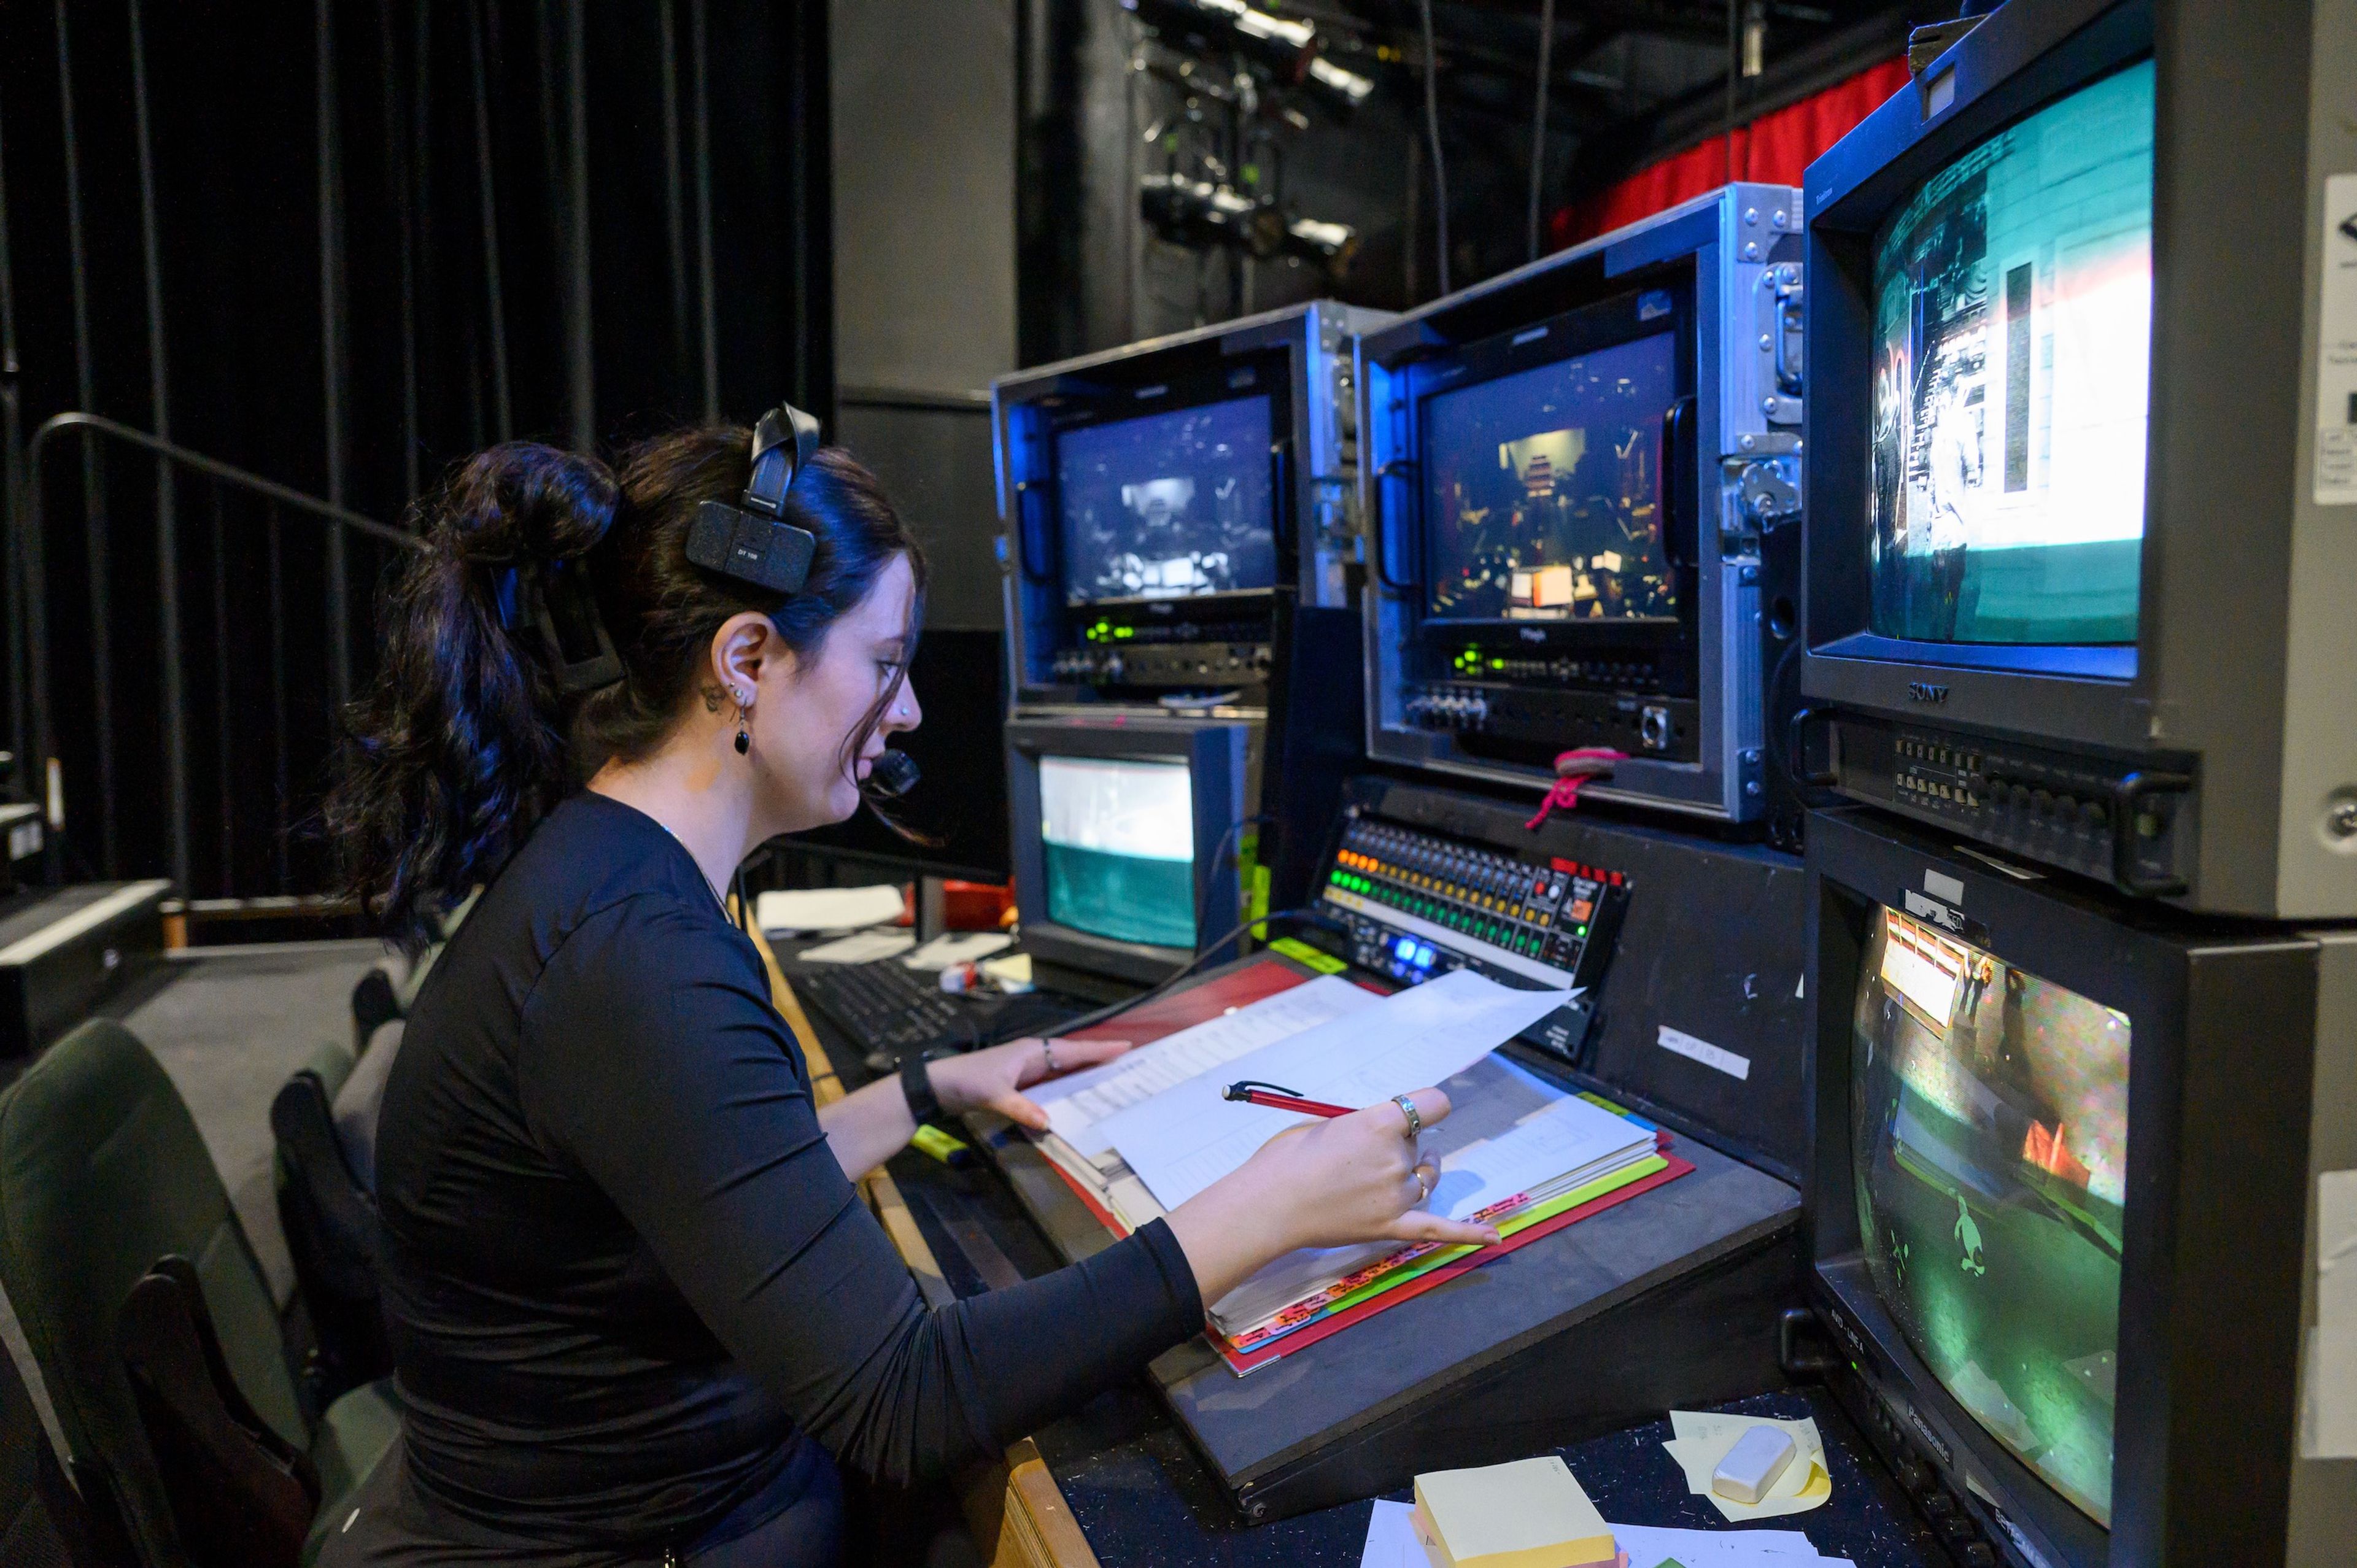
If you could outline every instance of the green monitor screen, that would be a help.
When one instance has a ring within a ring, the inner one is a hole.
[[[1884,637],[1944,643],[2039,645],[2132,644],[2137,637],[2149,373],[2155,69],[2148,60],[2067,95],[1979,145],[1933,175],[1878,232],[1872,267],[1875,361],[1871,405],[1871,626]]]
[[[1856,995],[1851,1094],[1854,1165],[1863,1247],[1877,1292],[1933,1376],[1986,1429],[2053,1487],[2100,1523],[2109,1526],[2128,1101],[2130,1021],[2122,1014],[2008,964],[1898,912],[1882,910]]]
[[[1195,945],[1194,823],[1189,768],[1183,762],[1043,756],[1038,763],[1049,919],[1071,929],[1124,941],[1185,949]]]

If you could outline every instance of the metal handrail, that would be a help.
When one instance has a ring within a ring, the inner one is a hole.
[[[48,795],[47,772],[57,765],[49,701],[47,639],[43,455],[51,437],[70,430],[118,441],[350,532],[411,550],[425,549],[423,538],[105,416],[74,410],[43,421],[27,444],[17,560],[9,564],[11,571],[22,571],[27,681],[33,746],[18,747],[42,770],[33,786]],[[159,510],[157,538],[161,575],[165,727],[168,743],[167,779],[174,878],[185,894],[189,881],[186,715],[178,673],[181,657],[176,561]],[[47,852],[53,872],[58,862],[54,832]]]

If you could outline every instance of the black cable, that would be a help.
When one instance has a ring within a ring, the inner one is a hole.
[[[1438,294],[1445,295],[1449,293],[1448,203],[1437,103],[1437,80],[1435,58],[1435,38],[1430,0],[1418,0],[1423,34],[1426,124],[1433,158],[1436,203]]]
[[[1555,0],[1541,0],[1534,133],[1529,187],[1528,238],[1529,260],[1537,261],[1541,252],[1540,223],[1551,65],[1551,48],[1555,26]]]
[[[1241,846],[1240,834],[1244,826],[1272,826],[1275,819],[1267,813],[1257,813],[1237,820],[1222,833],[1196,897],[1193,930],[1199,935],[1207,915],[1211,879],[1216,877],[1232,843],[1240,871]],[[1246,895],[1239,878],[1239,902],[1243,901]],[[1207,950],[1198,947],[1198,956]]]

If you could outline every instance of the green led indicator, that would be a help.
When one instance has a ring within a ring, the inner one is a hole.
[[[1505,660],[1501,658],[1492,658],[1490,662],[1492,671],[1504,669]]]
[[[1587,926],[1582,925],[1576,928],[1575,935],[1583,938],[1587,934]]]
[[[1125,639],[1134,636],[1134,628],[1127,627],[1124,627],[1116,629],[1114,634],[1116,639]]]

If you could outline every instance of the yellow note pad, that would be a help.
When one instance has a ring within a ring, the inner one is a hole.
[[[1436,1568],[1582,1568],[1610,1562],[1618,1555],[1613,1533],[1560,1457],[1550,1455],[1496,1466],[1428,1473],[1415,1478],[1412,1525]]]

